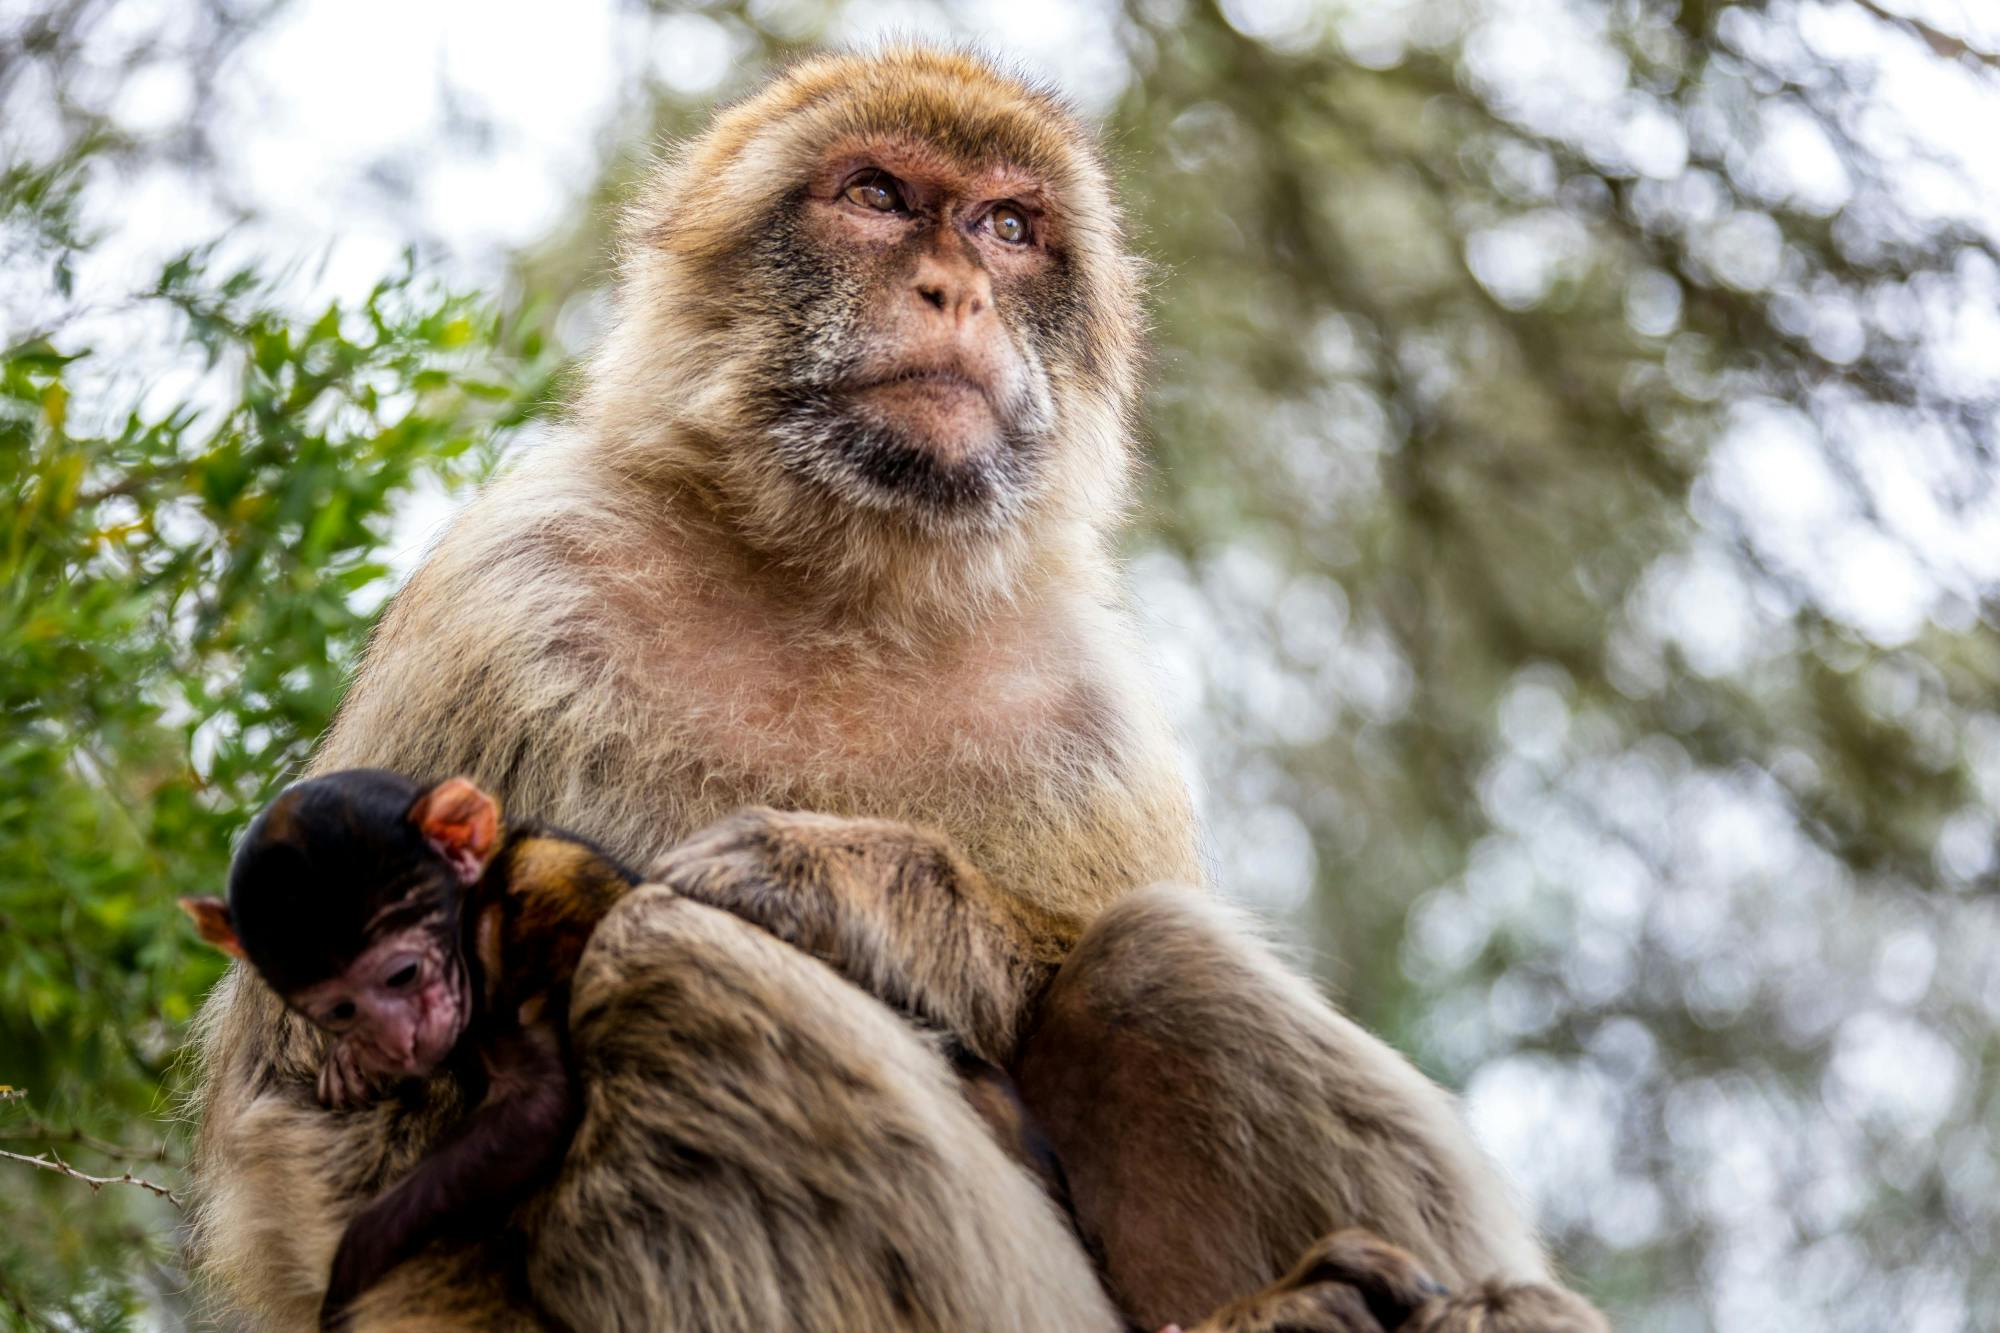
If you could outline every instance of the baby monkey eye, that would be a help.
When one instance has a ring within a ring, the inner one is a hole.
[[[848,200],[860,206],[881,212],[906,212],[907,207],[897,181],[886,173],[877,170],[869,173],[849,184],[842,193]]]
[[[325,1025],[336,1026],[347,1023],[355,1017],[357,1007],[350,1001],[343,1001],[333,1006],[324,1012],[322,1020]]]
[[[419,971],[419,965],[415,962],[411,962],[398,970],[387,979],[386,984],[393,989],[401,989],[407,986],[415,980]]]
[[[1030,227],[1026,216],[1020,209],[1008,204],[1000,204],[990,211],[987,218],[988,226],[996,237],[1011,244],[1024,244],[1030,239]]]

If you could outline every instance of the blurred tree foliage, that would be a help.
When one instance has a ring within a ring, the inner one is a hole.
[[[134,409],[106,429],[77,429],[73,383],[92,355],[35,338],[0,352],[0,486],[5,518],[0,556],[0,708],[7,722],[0,748],[0,928],[13,944],[0,971],[0,1069],[28,1093],[0,1123],[0,1138],[99,1157],[176,1161],[163,1081],[200,993],[220,973],[219,960],[191,942],[173,899],[220,883],[241,817],[298,769],[308,745],[330,716],[389,570],[376,560],[393,503],[420,477],[461,478],[492,428],[490,404],[514,393],[475,375],[495,324],[462,301],[434,298],[395,278],[354,311],[332,307],[306,326],[259,305],[256,278],[241,272],[213,285],[193,259],[170,267],[149,297],[177,311],[190,350],[233,382],[234,398],[205,409],[175,403],[156,417]],[[141,1237],[130,1198],[90,1201],[63,1180],[38,1178],[0,1195],[0,1297],[103,1328],[122,1295],[79,1278],[99,1257],[90,1242]],[[80,1128],[144,1118],[135,1146],[89,1138]]]
[[[388,277],[363,301],[298,318],[255,270],[214,273],[205,254],[179,256],[114,314],[159,333],[143,377],[106,364],[71,333],[95,313],[65,305],[75,261],[94,242],[77,209],[84,178],[133,146],[88,125],[52,156],[15,159],[0,181],[1,244],[24,277],[46,279],[45,323],[0,330],[0,858],[0,1082],[0,1150],[53,1158],[94,1176],[133,1174],[172,1189],[186,1143],[173,1104],[184,1072],[175,1065],[194,1006],[221,966],[186,930],[173,898],[217,888],[242,818],[297,769],[329,716],[390,575],[382,554],[397,503],[420,484],[454,485],[490,467],[496,440],[546,396],[537,337],[509,338],[493,314],[404,270]],[[97,1329],[123,1326],[141,1309],[178,1324],[189,1302],[173,1250],[174,1203],[120,1184],[93,1192],[52,1172],[0,1161],[0,1326]],[[19,48],[0,52],[0,70],[20,75]]]
[[[1999,447],[2000,212],[1938,121],[2000,115],[2000,56],[1887,0],[1404,0],[1399,4],[1135,0],[1088,10],[1125,69],[1101,110],[1144,248],[1157,263],[1152,490],[1134,552],[1138,585],[1199,770],[1223,886],[1304,923],[1344,1001],[1458,1087],[1580,1281],[1629,1327],[2000,1328],[1996,809],[2000,809]],[[601,306],[607,218],[639,155],[622,154],[568,228],[515,263],[508,328],[401,275],[357,309],[297,312],[255,281],[180,263],[134,304],[161,312],[160,357],[208,368],[178,397],[109,373],[59,324],[7,331],[0,460],[7,502],[0,783],[0,1076],[35,1095],[0,1107],[0,1136],[67,1152],[70,1128],[173,1153],[160,1084],[208,965],[168,918],[173,893],[212,884],[243,810],[294,766],[325,717],[382,586],[384,523],[418,478],[462,479],[546,386],[541,342],[581,351]],[[177,1320],[165,1204],[40,1176],[0,1199],[0,1319],[95,1327],[138,1302]],[[134,144],[81,93],[65,98],[61,142],[6,145],[0,248],[41,265],[58,310],[84,236],[73,204],[98,164],[149,151],[202,169],[205,128]],[[736,59],[714,88],[635,83],[608,135],[626,146],[692,126],[713,100],[822,34],[873,31],[879,7],[752,1],[643,8],[663,44],[700,28]],[[60,90],[111,0],[76,0],[0,33],[0,105],[32,75]],[[212,76],[261,12],[215,2],[176,55]],[[950,4],[921,14],[964,32],[980,11]]]

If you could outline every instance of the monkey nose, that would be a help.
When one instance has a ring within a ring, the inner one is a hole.
[[[419,1026],[414,1014],[397,1011],[383,1015],[378,1029],[380,1045],[385,1056],[403,1065],[412,1064],[416,1052]]]
[[[920,258],[911,285],[921,305],[958,323],[977,316],[990,308],[992,303],[990,282],[986,273],[975,265],[962,260],[949,260],[927,255]]]

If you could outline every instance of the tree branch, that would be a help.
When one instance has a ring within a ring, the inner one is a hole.
[[[0,1157],[59,1174],[88,1185],[95,1194],[106,1185],[127,1185],[136,1187],[165,1199],[179,1210],[184,1206],[179,1197],[168,1188],[134,1176],[128,1171],[117,1177],[102,1177],[90,1175],[77,1170],[62,1160],[52,1151],[32,1156],[0,1150]]]

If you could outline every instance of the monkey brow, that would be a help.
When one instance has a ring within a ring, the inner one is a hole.
[[[450,898],[445,894],[413,876],[406,879],[401,893],[397,898],[377,911],[364,925],[363,934],[369,938],[416,926],[424,926],[443,922],[449,914]]]

